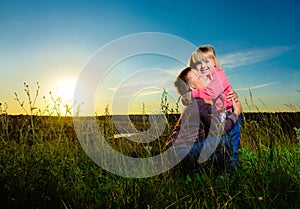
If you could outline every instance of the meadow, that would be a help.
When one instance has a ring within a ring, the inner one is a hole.
[[[240,152],[241,168],[230,173],[200,173],[190,178],[182,175],[180,164],[169,171],[153,177],[145,178],[125,178],[106,171],[94,163],[83,150],[76,136],[73,123],[72,117],[67,114],[49,114],[45,116],[37,114],[29,114],[36,109],[30,107],[26,115],[9,115],[2,103],[0,118],[0,208],[148,208],[281,208],[300,208],[300,112],[286,113],[244,113],[243,118],[242,135]],[[105,115],[96,117],[100,130],[112,147],[127,155],[137,157],[148,157],[163,152],[163,148],[179,116],[167,106],[167,100],[162,100],[161,108],[165,111],[168,123],[164,133],[153,142],[145,144],[131,142],[121,137],[115,138],[117,133],[114,127],[112,117],[106,108]],[[146,114],[129,116],[137,129],[142,130],[149,128],[149,120]],[[34,107],[34,100],[29,99],[29,106]]]

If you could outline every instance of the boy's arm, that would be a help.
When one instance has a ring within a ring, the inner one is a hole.
[[[236,99],[231,99],[233,106],[234,112],[228,116],[227,116],[224,127],[224,130],[227,134],[231,129],[232,131],[233,126],[237,123],[238,117],[241,115],[242,111],[242,106],[240,102]]]

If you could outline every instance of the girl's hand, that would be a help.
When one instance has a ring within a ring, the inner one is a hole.
[[[231,100],[233,105],[233,109],[235,113],[239,116],[242,112],[242,108],[241,104],[238,100],[238,96],[236,92],[233,90],[228,94],[227,98]]]
[[[227,97],[227,99],[231,100],[235,100],[233,101],[238,102],[238,97],[237,93],[233,90],[230,92],[229,93]]]
[[[242,112],[242,107],[240,102],[237,101],[239,100],[232,99],[231,102],[232,100],[233,108],[234,112],[239,116]]]

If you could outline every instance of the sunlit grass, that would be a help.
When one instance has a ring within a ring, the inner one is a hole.
[[[240,153],[242,169],[236,172],[219,174],[211,173],[198,173],[191,180],[183,175],[180,165],[165,173],[150,178],[134,179],[117,176],[101,168],[92,161],[83,150],[74,132],[73,123],[67,109],[62,112],[60,101],[55,98],[43,110],[35,106],[35,102],[38,97],[38,90],[32,95],[28,86],[24,83],[27,100],[21,101],[16,93],[16,100],[24,109],[25,115],[14,116],[7,114],[7,104],[0,105],[0,202],[1,208],[181,208],[299,208],[300,204],[300,142],[299,138],[300,114],[285,115],[258,113],[253,116],[244,114],[244,123],[242,127],[242,139]],[[146,144],[140,144],[128,141],[123,138],[115,139],[116,132],[109,110],[109,105],[105,108],[103,117],[97,117],[101,132],[115,149],[127,155],[139,157],[148,157],[163,152],[164,144],[170,134],[178,116],[168,105],[167,93],[163,91],[161,106],[169,122],[167,129],[156,141]],[[134,123],[138,130],[145,130],[150,126],[146,115],[142,111],[141,120]]]

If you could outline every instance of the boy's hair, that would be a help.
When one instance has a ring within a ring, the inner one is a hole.
[[[191,67],[187,67],[183,69],[178,75],[175,81],[174,80],[174,85],[177,92],[182,96],[188,92],[190,91],[189,84],[188,86],[189,81],[187,76],[190,71],[192,70]]]
[[[213,46],[209,45],[204,45],[199,47],[198,46],[197,51],[196,49],[197,54],[201,53],[208,58],[210,58],[214,60],[217,66],[219,65],[219,62],[216,55],[215,48],[214,50]]]

